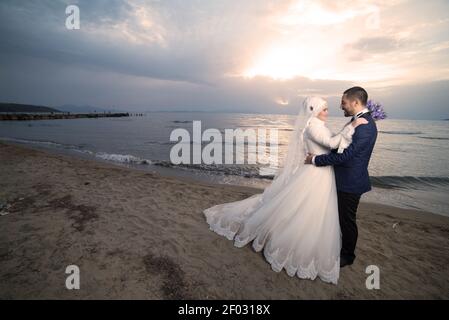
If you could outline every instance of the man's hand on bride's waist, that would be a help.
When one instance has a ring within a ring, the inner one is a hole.
[[[315,155],[310,153],[307,153],[307,155],[305,159],[304,164],[313,164],[312,160]]]

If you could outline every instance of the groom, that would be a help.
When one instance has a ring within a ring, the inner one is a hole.
[[[338,201],[339,219],[342,236],[342,246],[340,256],[340,267],[352,264],[355,259],[355,250],[358,234],[356,219],[356,215],[357,209],[361,195],[366,192],[371,190],[371,186],[368,171],[368,165],[377,137],[377,127],[366,106],[368,97],[367,91],[360,87],[352,87],[344,92],[341,102],[341,107],[344,112],[345,117],[352,116],[351,122],[355,119],[361,117],[365,118],[368,122],[367,124],[358,126],[355,130],[350,146],[345,149],[343,153],[337,153],[335,149],[329,154],[316,156],[309,153],[304,163],[319,166],[325,166],[330,165],[334,166],[337,190]]]

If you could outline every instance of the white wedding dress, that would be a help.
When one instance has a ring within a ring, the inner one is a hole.
[[[311,114],[305,127],[300,134],[304,149],[297,155],[295,171],[287,172],[288,177],[275,179],[272,184],[278,184],[273,188],[267,187],[263,194],[254,195],[244,200],[217,205],[203,211],[211,230],[234,241],[235,246],[242,247],[251,242],[255,251],[263,251],[265,257],[274,271],[280,272],[284,267],[288,275],[313,280],[318,276],[324,281],[336,284],[339,277],[341,240],[338,213],[336,186],[333,166],[317,167],[313,165],[300,165],[306,156],[303,152],[309,152],[317,155],[329,153],[330,149],[347,147],[351,141],[354,130],[350,124],[334,137],[323,121]]]

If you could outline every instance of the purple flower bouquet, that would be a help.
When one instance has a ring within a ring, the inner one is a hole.
[[[387,114],[386,113],[382,104],[375,102],[372,100],[368,100],[366,108],[367,107],[371,113],[371,115],[375,121],[382,120],[387,118]]]

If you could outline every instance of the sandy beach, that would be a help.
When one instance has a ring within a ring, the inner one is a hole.
[[[312,281],[289,277],[285,271],[276,274],[261,254],[254,252],[249,245],[243,248],[235,248],[232,242],[210,231],[201,211],[216,204],[245,198],[261,191],[249,188],[208,184],[162,176],[158,174],[46,152],[12,144],[0,143],[0,203],[4,205],[0,221],[0,299],[125,299],[129,298],[146,299],[449,299],[449,218],[433,214],[362,202],[358,211],[359,239],[357,250],[358,257],[354,265],[342,269],[338,286],[327,284],[318,279]],[[67,290],[65,268],[71,264],[80,266],[81,290]],[[377,265],[380,269],[380,290],[368,290],[365,285],[366,276],[365,269],[368,265]]]

